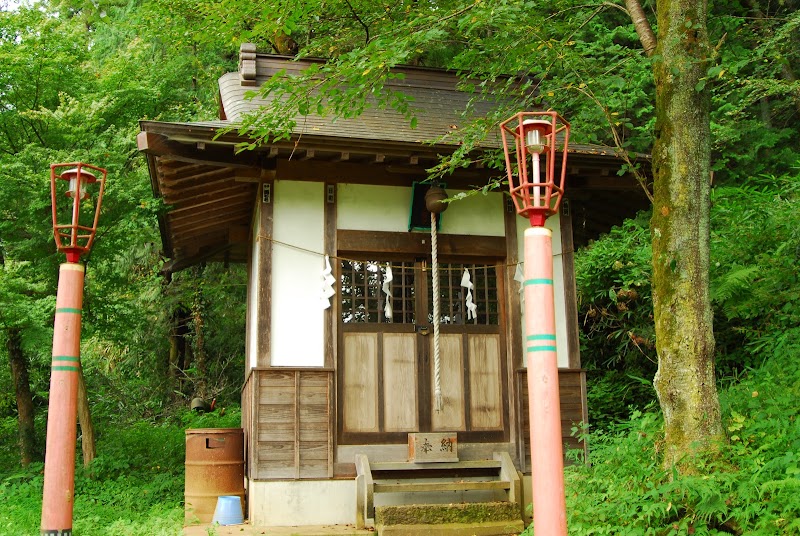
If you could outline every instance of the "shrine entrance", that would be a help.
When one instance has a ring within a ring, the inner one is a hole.
[[[507,363],[504,330],[507,314],[503,306],[502,270],[495,260],[468,263],[439,262],[440,310],[440,371],[443,410],[434,410],[434,352],[432,279],[429,259],[389,259],[341,260],[339,266],[339,345],[337,369],[338,405],[338,439],[341,444],[405,443],[409,432],[458,432],[460,442],[491,442],[508,441],[508,396]]]

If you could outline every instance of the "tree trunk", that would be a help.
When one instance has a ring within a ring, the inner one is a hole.
[[[12,378],[14,384],[18,416],[19,445],[20,449],[20,462],[23,467],[28,465],[35,459],[35,429],[34,420],[35,414],[29,380],[28,367],[22,349],[21,328],[9,328],[7,332],[7,347]]]
[[[706,26],[707,2],[702,0],[660,0],[657,4],[659,36],[654,69],[656,92],[656,138],[653,150],[654,205],[651,223],[653,258],[653,298],[658,366],[654,384],[665,419],[665,464],[692,472],[691,460],[681,463],[682,455],[711,449],[716,441],[724,439],[714,372],[714,341],[709,289],[710,94],[701,82],[706,73],[710,51]]]
[[[208,394],[206,391],[208,371],[207,355],[205,345],[205,313],[206,313],[201,281],[203,280],[203,274],[206,267],[201,264],[195,268],[194,274],[196,283],[191,312],[192,325],[194,330],[192,351],[195,362],[195,366],[197,373],[197,379],[194,387],[196,396],[206,398]]]
[[[81,430],[81,437],[82,455],[84,468],[88,468],[90,464],[96,455],[96,451],[95,434],[90,409],[83,371],[81,367],[78,376],[78,419]]]

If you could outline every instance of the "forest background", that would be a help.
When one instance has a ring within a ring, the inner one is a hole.
[[[442,0],[438,2],[342,0],[240,2],[68,0],[4,6],[0,16],[0,357],[10,365],[0,369],[0,535],[38,532],[44,441],[58,256],[52,243],[48,173],[49,163],[81,160],[108,168],[110,178],[97,243],[87,261],[82,360],[90,418],[81,429],[83,471],[78,475],[75,529],[81,534],[177,534],[182,520],[183,429],[188,426],[237,426],[244,347],[245,276],[242,267],[210,264],[164,275],[156,216],[163,207],[152,196],[144,158],[135,150],[139,119],[182,121],[214,119],[218,111],[216,77],[235,68],[239,43],[256,42],[260,50],[331,58],[330,72],[358,82],[361,92],[382,96],[381,85],[392,65],[403,63],[454,69],[495,85],[505,75],[524,75],[540,98],[569,118],[577,141],[613,145],[624,151],[651,152],[655,125],[653,57],[645,54],[625,4],[560,0],[554,2]],[[663,465],[663,421],[652,384],[656,369],[649,212],[629,221],[576,254],[583,363],[589,374],[590,428],[574,431],[589,436],[591,465],[575,465],[567,471],[570,534],[800,534],[800,427],[797,422],[800,369],[800,288],[796,269],[800,252],[800,30],[797,0],[710,2],[707,33],[714,52],[696,89],[711,98],[712,169],[710,291],[713,305],[717,373],[725,437],[716,455],[694,462],[697,472],[676,473]],[[358,113],[363,100],[344,98],[313,110],[342,115]],[[197,394],[217,400],[217,410],[201,417],[185,410]],[[459,133],[466,149],[496,125],[476,122]],[[252,124],[265,130],[281,128],[280,116]],[[658,30],[654,3],[643,2],[644,14]],[[465,152],[443,162],[437,173],[461,164]],[[403,109],[402,95],[381,102]]]

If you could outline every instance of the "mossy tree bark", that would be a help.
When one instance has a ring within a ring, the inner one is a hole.
[[[724,437],[714,373],[714,340],[709,291],[710,95],[704,83],[711,53],[706,26],[707,2],[703,0],[659,0],[657,4],[658,42],[653,62],[656,90],[656,138],[653,150],[654,204],[651,225],[653,257],[653,294],[658,368],[654,383],[665,420],[665,464],[692,470],[691,462],[682,465],[681,458],[685,454],[707,450]]]

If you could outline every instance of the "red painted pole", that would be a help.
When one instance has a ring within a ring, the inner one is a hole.
[[[84,265],[68,262],[60,266],[55,319],[47,432],[41,529],[41,534],[48,536],[72,536],[75,460],[77,428],[77,403],[78,375],[80,371],[80,342],[81,320],[84,280]]]
[[[552,247],[552,231],[543,227],[531,227],[524,231],[524,283],[527,371],[530,425],[530,440],[532,460],[532,493],[534,533],[538,536],[567,536],[563,464],[563,456],[556,342]]]

